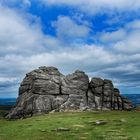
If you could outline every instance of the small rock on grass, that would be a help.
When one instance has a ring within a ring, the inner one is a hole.
[[[120,123],[121,122],[123,123],[127,121],[124,119],[120,119]]]
[[[97,125],[103,125],[107,124],[107,121],[103,120],[98,120],[94,121],[89,121],[86,123]]]
[[[120,122],[125,123],[126,121],[126,120],[122,118],[123,119],[113,120],[116,122]]]
[[[60,132],[61,131],[70,131],[70,129],[69,128],[65,128],[61,127],[59,128],[53,129],[52,131]]]
[[[84,128],[85,126],[84,125],[76,124],[72,126],[75,127]]]
[[[107,124],[107,121],[101,120],[96,120],[95,123],[95,125],[103,125]]]
[[[105,132],[112,133],[120,133],[122,131],[116,130],[108,130]]]
[[[86,140],[88,138],[86,137],[80,137],[81,140]]]
[[[47,132],[47,130],[43,129],[39,129],[40,132]]]

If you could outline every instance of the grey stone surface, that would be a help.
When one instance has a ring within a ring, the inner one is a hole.
[[[131,101],[124,97],[122,97],[122,106],[124,110],[131,110],[133,108],[132,103]]]
[[[12,109],[6,117],[6,118],[11,119],[16,119],[30,117],[34,115],[42,114],[51,112],[60,111],[79,110],[83,111],[88,110],[123,110],[131,110],[132,108],[132,104],[128,99],[124,98],[120,95],[120,93],[119,89],[115,88],[114,87],[112,81],[106,79],[104,80],[100,78],[92,78],[90,82],[88,76],[83,72],[78,70],[73,73],[66,76],[65,76],[59,72],[57,68],[53,67],[47,67],[43,66],[30,72],[31,73],[27,73],[25,77],[21,83],[19,89],[19,96],[17,99],[15,108]]]
[[[78,71],[75,71],[75,73],[67,75],[66,77],[62,77],[61,80],[62,80],[61,83],[62,84],[61,89],[62,94],[70,94],[68,95],[73,94],[79,95],[83,94],[82,95],[86,93],[88,90],[89,81],[88,77],[84,72],[80,71],[76,70]]]

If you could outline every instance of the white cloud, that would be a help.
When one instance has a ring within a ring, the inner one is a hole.
[[[63,47],[62,45],[64,40],[66,40],[62,37],[68,37],[72,39],[76,38],[75,37],[79,38],[86,37],[88,34],[90,29],[85,25],[79,25],[70,18],[68,17],[59,17],[58,20],[53,23],[55,27],[57,32],[58,38],[54,37],[50,35],[45,35],[42,30],[42,25],[40,24],[40,20],[38,17],[23,13],[14,9],[6,8],[2,6],[0,6],[0,55],[3,56],[13,56],[13,54],[26,56],[27,55],[32,56],[32,55],[48,51],[57,49],[61,49],[60,46]]]
[[[23,8],[30,7],[31,5],[31,1],[29,0],[20,0],[20,2],[19,4],[19,0],[9,0],[11,1],[7,0],[0,0],[0,5],[8,6],[6,5],[11,6],[15,6],[15,5],[20,7]]]
[[[33,70],[31,69],[36,68],[42,65],[52,65],[56,66],[60,68],[69,69],[69,72],[76,69],[83,69],[88,70],[90,66],[94,68],[95,70],[99,70],[101,66],[102,67],[104,67],[106,65],[112,64],[112,63],[117,60],[114,59],[112,54],[106,51],[101,47],[91,46],[80,46],[74,49],[70,48],[64,48],[56,51],[44,52],[34,55],[25,57],[20,55],[9,55],[2,58],[4,59],[0,61],[1,66],[5,67],[6,70],[7,66],[16,68],[16,70],[20,70],[18,72],[22,70],[20,68],[24,69],[26,71]],[[14,76],[18,74],[13,72]]]
[[[0,54],[2,55],[6,53],[10,53],[25,54],[30,54],[42,51],[44,49],[41,45],[45,42],[44,36],[41,31],[40,28],[41,28],[39,24],[37,23],[38,19],[34,19],[34,24],[31,23],[30,20],[25,19],[21,12],[20,14],[19,14],[13,10],[11,10],[7,8],[0,7],[0,46]]]
[[[129,83],[132,79],[135,80],[135,75],[139,75],[140,74],[139,67],[140,63],[138,63],[139,59],[140,59],[140,55],[126,55],[119,53],[118,54],[112,51],[105,50],[103,47],[99,46],[89,45],[91,46],[84,45],[86,46],[80,46],[77,48],[71,49],[73,48],[65,48],[55,51],[45,52],[40,53],[36,55],[29,56],[23,57],[25,56],[19,56],[15,55],[6,57],[0,62],[1,66],[5,67],[6,70],[8,66],[9,67],[13,67],[15,71],[9,71],[13,74],[10,76],[20,77],[22,79],[26,73],[40,66],[53,66],[58,67],[61,71],[65,73],[65,74],[70,73],[77,69],[83,70],[89,74],[89,76],[99,76],[105,78],[110,78],[114,80],[115,82],[118,81],[120,82],[119,85],[125,85]],[[5,77],[8,71],[9,72],[7,69]],[[136,83],[138,84],[138,80]]]
[[[59,16],[57,20],[58,21],[56,21],[52,23],[53,27],[57,28],[56,29],[57,36],[59,39],[63,39],[69,41],[67,40],[72,40],[80,38],[85,38],[89,35],[90,29],[87,25],[79,24],[75,22],[77,21],[75,21],[69,17],[65,16]]]
[[[103,32],[99,34],[100,41],[103,41],[101,42],[105,43],[108,42],[106,43],[111,42],[109,43],[119,41],[125,38],[127,34],[125,30],[121,29],[118,30],[113,32]]]
[[[140,30],[140,20],[135,20],[131,22],[126,25],[126,28],[130,29],[133,30],[131,29],[136,30]]]
[[[139,46],[140,42],[140,20],[134,20],[134,21],[126,23],[127,24],[123,27],[120,27],[118,30],[110,32],[99,32],[94,38],[98,40],[99,42],[108,46],[111,47],[112,51],[117,53],[121,55],[128,54],[128,55],[133,54],[140,54],[140,44]]]
[[[90,14],[102,13],[106,12],[110,14],[110,9],[111,11],[115,10],[119,12],[126,11],[135,11],[139,9],[140,7],[140,1],[138,0],[129,0],[131,1],[127,0],[97,0],[99,1],[93,0],[42,0],[43,3],[47,5],[57,5],[61,6],[63,5],[68,6],[72,6],[76,8],[85,12],[88,12]]]
[[[17,80],[15,77],[0,77],[0,82],[13,82]]]
[[[23,4],[27,6],[31,6],[31,1],[29,0],[23,0]]]
[[[140,33],[138,32],[133,32],[135,33],[131,33],[127,35],[124,39],[125,40],[119,41],[114,45],[115,49],[121,53],[137,54],[140,54],[140,44],[139,46],[140,42]]]
[[[123,39],[118,40],[114,46],[115,49],[121,53],[137,54],[140,54],[140,44],[139,46],[140,42],[140,20],[135,20],[127,24],[126,25],[124,28],[121,29],[125,32],[125,35],[121,38]]]

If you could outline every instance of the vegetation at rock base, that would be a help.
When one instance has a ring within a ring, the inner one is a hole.
[[[111,111],[105,112],[101,111],[93,112],[74,112],[52,113],[40,116],[35,116],[31,118],[9,121],[4,119],[0,119],[0,140],[140,140],[140,112],[132,112],[134,111],[127,112],[121,111]]]
[[[11,109],[12,107],[13,109],[13,105],[0,105],[0,117],[2,117],[6,116]]]

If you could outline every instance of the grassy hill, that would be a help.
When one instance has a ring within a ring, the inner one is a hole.
[[[39,116],[36,116],[31,118],[20,120],[12,121],[8,121],[4,119],[0,119],[0,140],[140,140],[140,113],[138,112],[118,112],[112,111],[114,112],[78,112],[56,113]]]

